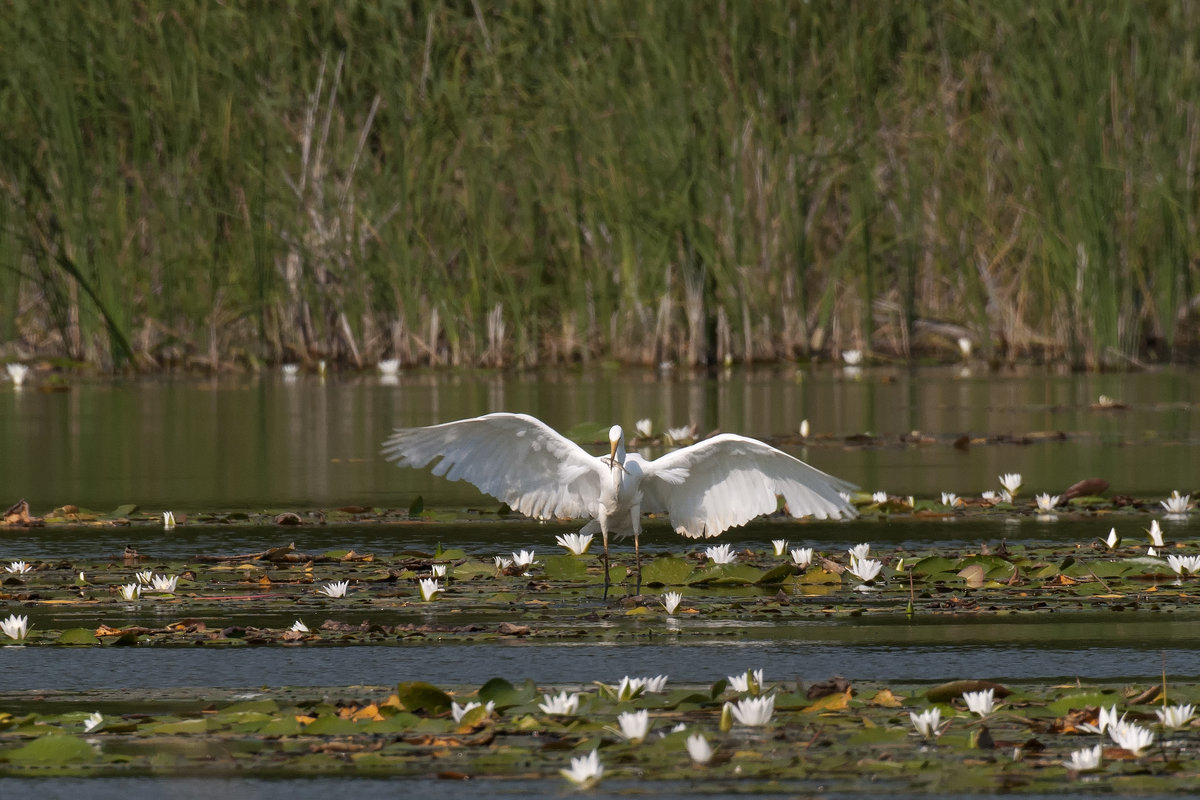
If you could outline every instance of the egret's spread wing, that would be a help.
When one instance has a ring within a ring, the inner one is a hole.
[[[576,518],[593,516],[600,493],[604,468],[599,460],[536,418],[524,414],[495,413],[423,428],[399,429],[383,443],[383,455],[400,466],[421,468],[440,457],[432,472],[451,480],[465,480],[524,514],[537,518]]]
[[[643,491],[648,501],[666,507],[676,532],[693,538],[716,536],[728,528],[741,525],[762,514],[775,512],[779,496],[783,496],[792,517],[853,517],[857,512],[839,495],[839,491],[851,491],[854,487],[760,441],[731,434],[722,434],[689,447],[674,451],[646,464]]]

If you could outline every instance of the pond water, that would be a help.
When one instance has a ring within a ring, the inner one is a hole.
[[[129,544],[154,561],[249,553],[292,542],[303,552],[347,549],[384,556],[454,547],[482,558],[530,547],[551,553],[554,535],[578,527],[494,516],[497,503],[466,486],[390,465],[379,456],[379,445],[394,426],[422,425],[499,410],[530,412],[560,429],[650,417],[657,429],[694,422],[702,432],[717,429],[778,440],[785,449],[868,490],[935,498],[943,489],[968,496],[996,486],[998,473],[1017,471],[1025,475],[1025,493],[1060,490],[1082,478],[1104,477],[1115,492],[1152,500],[1193,487],[1200,374],[1185,371],[1083,376],[1028,370],[997,375],[944,368],[868,370],[856,378],[828,368],[759,370],[716,375],[567,371],[552,376],[466,372],[405,374],[393,385],[373,376],[236,377],[70,383],[62,391],[0,390],[0,481],[11,503],[25,496],[35,515],[68,503],[104,512],[126,503],[187,513],[291,509],[306,516],[304,526],[186,524],[168,533],[154,526],[0,529],[0,561],[116,561]],[[816,681],[840,674],[855,680],[926,682],[968,677],[1013,681],[1152,681],[1166,671],[1173,681],[1200,681],[1200,611],[1177,606],[1110,611],[906,618],[898,613],[817,619],[785,625],[682,618],[670,624],[693,630],[729,625],[728,634],[672,640],[647,626],[643,636],[585,643],[469,642],[297,647],[0,647],[0,691],[81,692],[139,688],[390,685],[403,680],[431,680],[443,685],[477,685],[495,676],[561,686],[631,675],[670,674],[672,682],[705,684],[754,666],[774,681]],[[846,522],[759,521],[721,537],[732,546],[763,549],[776,537],[831,553],[864,541],[891,554],[933,550],[946,555],[989,547],[1093,542],[1115,524],[1131,538],[1150,523],[1147,514],[1109,519],[1085,515],[1049,521],[1016,514],[947,521],[879,518]],[[268,798],[321,790],[327,779],[218,781],[143,777],[102,781],[0,779],[0,794],[37,790],[40,796],[190,796],[224,790]],[[453,512],[446,521],[320,525],[307,512],[350,505],[405,509],[419,495],[427,507]],[[63,625],[164,624],[145,609],[44,609]],[[649,522],[643,544],[647,556],[692,549],[660,522]],[[230,610],[218,622],[287,626],[279,612]],[[488,788],[492,793],[549,796],[560,787],[517,780]],[[1200,520],[1162,521],[1169,540],[1200,539]],[[412,780],[403,787],[435,797],[462,790],[452,782]],[[372,613],[349,606],[319,613],[355,624]],[[655,786],[657,796],[694,795],[702,786]],[[1093,408],[1101,393],[1128,405],[1119,411]],[[806,446],[795,436],[801,419],[808,419],[814,435]],[[1029,438],[1027,444],[985,442],[1009,435]],[[920,445],[900,440],[915,430],[929,438]],[[977,441],[964,450],[951,445],[964,433]],[[356,789],[395,788],[356,778]],[[738,791],[736,786],[702,788],[720,796]],[[781,797],[817,788],[780,787]],[[638,791],[613,782],[603,792]],[[614,543],[615,553],[629,554],[630,543]],[[846,437],[878,436],[866,445]],[[0,602],[0,615],[21,609]]]
[[[419,494],[428,506],[496,505],[464,484],[444,482],[420,471],[397,469],[379,457],[380,444],[394,427],[422,425],[500,410],[531,412],[562,431],[587,422],[603,426],[650,417],[656,430],[694,423],[702,433],[717,429],[760,437],[791,437],[785,448],[829,472],[873,491],[929,496],[945,490],[967,495],[995,487],[999,472],[1023,472],[1028,491],[1058,491],[1082,477],[1102,477],[1119,493],[1152,495],[1188,489],[1200,437],[1193,398],[1200,397],[1200,372],[1173,370],[1135,374],[1079,375],[1030,370],[994,374],[943,368],[871,369],[850,378],[841,369],[764,369],[716,374],[569,370],[535,375],[480,372],[418,372],[402,375],[392,385],[375,376],[246,376],[65,383],[60,391],[40,391],[36,385],[0,391],[0,482],[12,500],[27,497],[35,514],[68,503],[105,512],[129,502],[150,509],[194,510],[335,507],[349,504],[405,508]],[[1063,441],[951,447],[954,438],[1065,433]],[[1102,411],[1093,407],[1102,393],[1129,407]],[[846,437],[863,434],[881,437],[875,446],[847,445]],[[798,447],[796,434],[803,418],[811,422],[811,442]],[[899,437],[917,431],[935,440],[929,444],[902,444]]]

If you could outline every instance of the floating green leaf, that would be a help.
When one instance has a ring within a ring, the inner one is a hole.
[[[97,751],[83,739],[72,735],[46,735],[38,738],[5,754],[10,762],[17,764],[63,764],[95,761],[98,756]]]
[[[430,714],[437,714],[449,710],[452,701],[449,695],[437,687],[425,682],[407,682],[398,684],[396,693],[402,708],[409,711],[424,711]]]
[[[643,584],[647,586],[680,585],[686,584],[688,577],[693,571],[692,564],[681,558],[670,556],[661,556],[643,567],[642,576]]]

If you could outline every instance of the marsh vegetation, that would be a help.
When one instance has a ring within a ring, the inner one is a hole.
[[[529,366],[608,359],[641,364],[809,359],[856,347],[887,358],[924,354],[955,359],[960,336],[994,361],[1044,357],[1082,368],[1186,357],[1196,338],[1200,115],[1197,105],[1199,11],[1191,4],[1116,3],[1100,14],[1081,2],[999,3],[703,4],[547,4],[503,3],[174,8],[134,2],[82,6],[68,16],[45,4],[17,3],[0,35],[0,105],[7,123],[0,137],[0,329],[7,358],[53,357],[100,366],[227,368],[325,360],[363,368],[389,356],[405,364]]]

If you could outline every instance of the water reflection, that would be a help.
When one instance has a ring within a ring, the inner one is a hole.
[[[67,502],[106,511],[131,501],[149,509],[257,508],[357,505],[406,507],[418,492],[430,503],[453,506],[486,502],[471,489],[389,466],[377,455],[380,443],[394,426],[420,425],[499,410],[530,412],[565,430],[584,422],[626,424],[649,416],[658,430],[694,422],[702,433],[722,429],[763,437],[796,436],[801,419],[811,422],[810,443],[792,450],[826,470],[869,488],[928,497],[946,489],[966,496],[994,487],[999,472],[1022,471],[1029,491],[1059,491],[1081,477],[1106,477],[1116,492],[1157,496],[1186,485],[1197,443],[1192,398],[1200,394],[1200,373],[1177,370],[1137,374],[1085,375],[1032,371],[962,377],[956,368],[870,369],[851,381],[839,369],[778,368],[706,373],[575,369],[536,374],[483,372],[407,372],[390,385],[377,375],[299,375],[289,382],[279,375],[72,384],[67,391],[0,391],[0,480],[14,500],[24,495],[39,513]],[[948,444],[953,437],[1062,431],[1070,436],[1065,442],[955,449]],[[886,437],[881,447],[844,447],[841,438],[862,432]],[[915,431],[938,436],[932,445],[900,445],[897,437]],[[1094,408],[1100,393],[1127,403],[1125,411]]]

